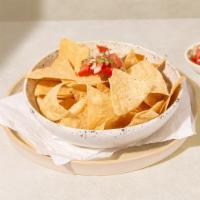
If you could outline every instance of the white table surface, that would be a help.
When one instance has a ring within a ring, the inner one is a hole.
[[[170,200],[196,200],[200,199],[200,139],[199,135],[190,138],[176,154],[166,161],[154,166],[135,172],[119,175],[103,177],[89,177],[68,175],[44,168],[30,161],[21,155],[11,144],[3,129],[0,127],[0,199],[3,200],[62,200],[74,200],[78,199],[97,200],[101,199],[126,200],[130,199],[143,200]],[[141,45],[155,51],[161,55],[167,55],[170,61],[191,78],[200,84],[200,75],[195,74],[189,67],[184,58],[184,50],[191,44],[200,41],[200,19],[175,19],[171,20],[134,20],[112,21],[61,21],[39,22],[0,22],[0,96],[3,97],[11,86],[32,66],[40,59],[48,53],[57,48],[60,38],[67,37],[77,40],[94,40],[98,39],[123,41]]]

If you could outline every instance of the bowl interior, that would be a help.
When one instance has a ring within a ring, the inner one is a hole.
[[[153,52],[139,46],[129,44],[125,43],[101,41],[93,41],[91,42],[85,42],[86,45],[92,49],[94,49],[93,53],[95,54],[96,44],[100,44],[105,45],[112,49],[116,52],[123,56],[124,55],[131,49],[134,49],[136,53],[138,53],[142,54],[146,56],[148,60],[154,63],[161,63],[164,59]],[[34,95],[34,91],[37,84],[38,80],[27,79],[24,86],[25,94],[29,102],[34,109],[40,113],[39,107],[38,107],[35,96]],[[167,62],[165,67],[163,71],[164,78],[169,80],[168,88],[172,88],[171,87],[176,81],[180,76],[180,75],[176,69],[171,65]],[[41,60],[32,70],[36,70],[35,69],[47,67],[51,65],[58,55],[58,50],[50,54]]]

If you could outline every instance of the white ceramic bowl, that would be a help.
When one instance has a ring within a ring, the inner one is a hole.
[[[200,65],[199,65],[195,63],[190,60],[190,51],[192,51],[196,46],[200,45],[200,43],[196,43],[198,44],[194,44],[188,48],[185,52],[185,58],[191,67],[196,73],[200,74]]]
[[[172,116],[176,111],[181,101],[176,100],[171,106],[170,108],[163,113],[158,117],[145,123],[130,127],[120,128],[116,129],[102,130],[86,130],[67,127],[57,124],[47,119],[38,112],[36,102],[35,104],[33,95],[31,96],[30,94],[34,94],[34,84],[32,84],[33,80],[25,80],[24,85],[24,91],[28,105],[32,114],[33,114],[38,121],[40,123],[44,126],[53,134],[62,138],[70,143],[81,146],[85,147],[96,148],[110,148],[119,147],[123,146],[130,145],[137,141],[148,137],[164,125]],[[106,41],[93,41],[91,42],[84,42],[91,48],[95,48],[96,44],[101,44],[106,45],[115,51],[123,55],[127,53],[130,49],[134,49],[136,52],[144,54],[151,62],[158,63],[162,62],[162,58],[153,52],[139,46],[134,45],[120,42]],[[164,72],[173,85],[180,76],[177,70],[171,65],[167,62]],[[36,67],[41,67],[44,65],[49,64],[48,61],[52,56],[54,60],[57,53],[54,53],[43,59]],[[180,92],[177,98],[180,99],[182,92]]]

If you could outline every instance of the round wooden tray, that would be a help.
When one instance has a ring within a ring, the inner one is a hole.
[[[60,166],[54,164],[49,156],[40,155],[36,153],[35,149],[22,138],[20,134],[8,128],[5,128],[11,140],[22,154],[23,153],[29,159],[45,167],[59,171],[64,172],[82,175],[109,175],[129,172],[141,169],[154,164],[166,158],[174,152],[184,143],[185,139],[177,140],[173,140],[165,142],[153,144],[144,145],[139,147],[133,147],[125,149],[115,153],[111,158],[108,158],[99,160],[77,161],[73,161],[69,164]],[[23,80],[16,83],[9,93],[9,95],[16,93],[22,90]]]

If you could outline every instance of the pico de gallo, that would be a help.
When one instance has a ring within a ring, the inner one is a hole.
[[[196,64],[200,65],[200,45],[198,45],[192,52],[192,54],[190,58],[190,60]]]
[[[115,53],[111,53],[109,48],[105,46],[97,45],[98,53],[99,54],[95,57],[91,57],[88,59],[83,61],[82,66],[79,72],[78,73],[79,76],[87,76],[94,75],[98,74],[102,79],[106,79],[112,76],[112,72],[113,68],[122,68],[123,66],[123,62],[121,58]]]

